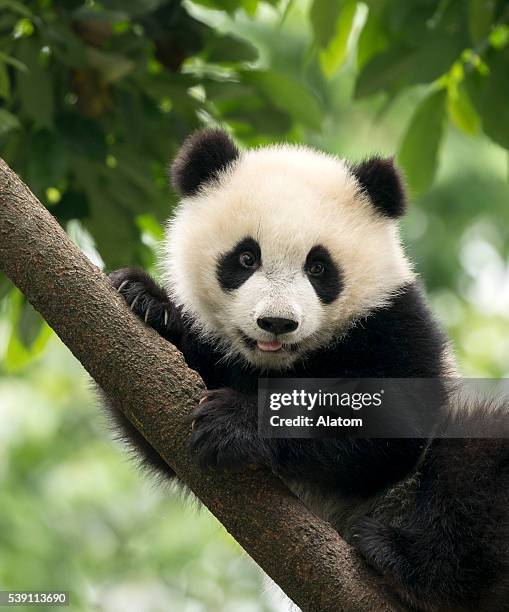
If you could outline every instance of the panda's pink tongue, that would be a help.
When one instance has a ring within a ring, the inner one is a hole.
[[[257,348],[263,351],[275,351],[279,350],[282,346],[281,342],[277,340],[272,340],[274,341],[267,342],[257,341]]]

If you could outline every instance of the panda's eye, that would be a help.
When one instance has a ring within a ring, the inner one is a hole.
[[[256,267],[257,263],[256,258],[253,253],[246,251],[248,252],[243,252],[239,257],[239,262],[242,267],[246,269],[251,269],[255,267]]]
[[[325,270],[325,267],[323,263],[319,261],[314,261],[308,266],[307,270],[308,274],[312,275],[313,276],[319,276],[323,274]]]

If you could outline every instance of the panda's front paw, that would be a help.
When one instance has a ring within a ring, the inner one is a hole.
[[[202,468],[238,470],[248,466],[268,465],[270,459],[268,446],[266,441],[259,437],[257,425],[256,399],[246,396],[228,388],[224,388],[206,392],[199,405],[191,412],[192,432],[190,447],[191,454],[198,462]]]
[[[147,324],[161,333],[168,327],[171,311],[171,306],[165,291],[157,285],[153,279],[146,273],[142,270],[134,268],[124,268],[111,273],[109,277],[111,283],[123,297],[135,314]]]

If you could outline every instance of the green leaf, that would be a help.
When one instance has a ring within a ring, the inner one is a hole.
[[[509,27],[505,24],[500,24],[491,31],[489,37],[489,41],[491,46],[496,49],[499,50],[503,49],[509,42]]]
[[[410,188],[414,194],[418,194],[426,190],[432,183],[436,173],[439,148],[443,134],[445,110],[445,90],[440,90],[426,97],[419,105],[411,119],[401,144],[397,158],[405,173]]]
[[[5,64],[0,63],[0,97],[5,98],[3,99],[8,99],[10,94],[10,84],[8,72]]]
[[[496,5],[496,0],[470,0],[469,5],[469,27],[470,37],[474,45],[477,45],[486,39],[490,31],[493,22]]]
[[[31,188],[41,199],[45,200],[45,192],[48,187],[54,187],[60,184],[62,180],[66,178],[69,167],[68,151],[58,132],[43,129],[31,133],[27,144],[30,150],[30,154],[27,160],[26,179]]]
[[[429,38],[422,47],[414,48],[395,44],[382,53],[374,56],[365,66],[359,76],[356,85],[356,98],[377,94],[383,91],[394,93],[406,86],[422,83],[430,83],[447,71],[463,49],[455,37],[445,37],[435,36]]]
[[[27,66],[16,58],[9,55],[1,51],[0,52],[0,62],[13,66],[14,68],[23,72],[27,72],[28,70]]]
[[[164,229],[163,227],[152,214],[148,213],[140,215],[136,218],[137,225],[141,231],[146,233],[150,236],[155,240],[160,241],[164,238]]]
[[[312,90],[293,78],[287,75],[270,71],[245,71],[242,77],[244,81],[253,85],[263,92],[276,108],[288,113],[296,120],[311,128],[319,129],[322,121],[322,110],[320,102]]]
[[[466,84],[476,109],[481,118],[483,130],[494,142],[509,150],[509,68],[509,51],[495,53],[489,64],[489,75],[474,73],[470,76]]]
[[[326,48],[336,34],[336,24],[341,11],[343,2],[339,0],[314,0],[310,10],[310,19],[313,29],[315,40],[320,48]]]
[[[197,4],[210,8],[225,11],[229,13],[234,13],[243,3],[238,0],[195,0]]]
[[[101,162],[106,158],[107,152],[105,137],[98,122],[81,117],[74,113],[61,113],[58,118],[57,125],[59,134],[71,152],[79,156],[85,156]]]
[[[0,136],[4,135],[12,130],[20,128],[21,126],[20,122],[17,117],[12,114],[6,110],[0,108]]]
[[[4,274],[5,273],[0,272],[0,300],[6,296],[10,291],[13,287],[13,285],[9,278]]]
[[[258,0],[241,0],[242,6],[248,15],[253,16],[257,13],[256,12],[258,5]]]
[[[165,3],[165,0],[105,0],[101,3],[107,10],[125,12],[132,16],[139,16],[154,12],[158,8]]]
[[[0,11],[7,10],[18,14],[27,17],[32,17],[33,14],[28,7],[24,6],[24,4],[20,2],[13,0],[0,0]]]
[[[474,135],[479,132],[480,124],[480,117],[475,109],[467,92],[464,87],[460,86],[448,91],[447,102],[447,108],[450,118],[456,126],[467,134]]]
[[[5,364],[7,371],[13,371],[18,370],[26,365],[35,357],[42,352],[48,341],[51,336],[51,330],[41,317],[18,290],[16,288],[11,294],[11,314],[10,318],[11,328],[11,332],[5,356]]]
[[[357,8],[357,2],[354,0],[349,0],[343,4],[335,29],[335,34],[326,47],[319,52],[319,58],[321,67],[324,74],[330,78],[345,62],[348,56],[349,46]]]
[[[248,42],[229,35],[214,37],[205,53],[206,59],[210,62],[252,62],[258,59],[258,52],[256,48]]]
[[[38,334],[30,348],[26,347],[15,332],[15,330],[12,331],[8,344],[5,356],[5,367],[7,372],[14,372],[23,368],[31,362],[36,357],[42,353],[52,335],[52,330],[46,323],[42,322]]]
[[[56,21],[46,28],[46,34],[51,45],[52,50],[59,61],[68,66],[79,68],[86,66],[87,60],[86,48],[81,40],[68,26],[65,22]]]
[[[21,309],[17,323],[17,333],[21,342],[25,348],[30,349],[39,335],[43,322],[42,318],[27,300],[24,300]]]
[[[380,19],[370,9],[367,20],[360,34],[357,46],[357,66],[361,69],[375,56],[381,52],[387,47],[388,43],[387,37]]]
[[[40,44],[33,36],[32,38],[24,39],[19,42],[18,53],[18,57],[28,68],[28,72],[19,72],[17,75],[17,83],[21,101],[22,111],[39,126],[52,127],[54,108],[54,99],[51,76],[48,73],[41,65],[39,61]]]
[[[109,269],[114,269],[128,265],[139,265],[140,233],[136,225],[135,216],[129,208],[130,203],[123,200],[125,194],[111,193],[112,178],[107,175],[114,171],[106,172],[104,165],[87,159],[74,157],[73,162],[73,167],[78,185],[87,194],[87,203],[90,213],[83,221],[83,225],[92,235],[100,255]],[[127,197],[131,197],[131,192],[126,191]],[[116,186],[121,185],[117,178]],[[144,202],[138,202],[140,207]]]

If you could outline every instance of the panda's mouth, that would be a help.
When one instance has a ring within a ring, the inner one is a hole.
[[[256,340],[247,336],[244,332],[239,332],[245,345],[252,350],[258,350],[264,352],[273,352],[286,351],[293,352],[299,349],[297,344],[286,344],[275,338],[273,340],[267,341]]]

